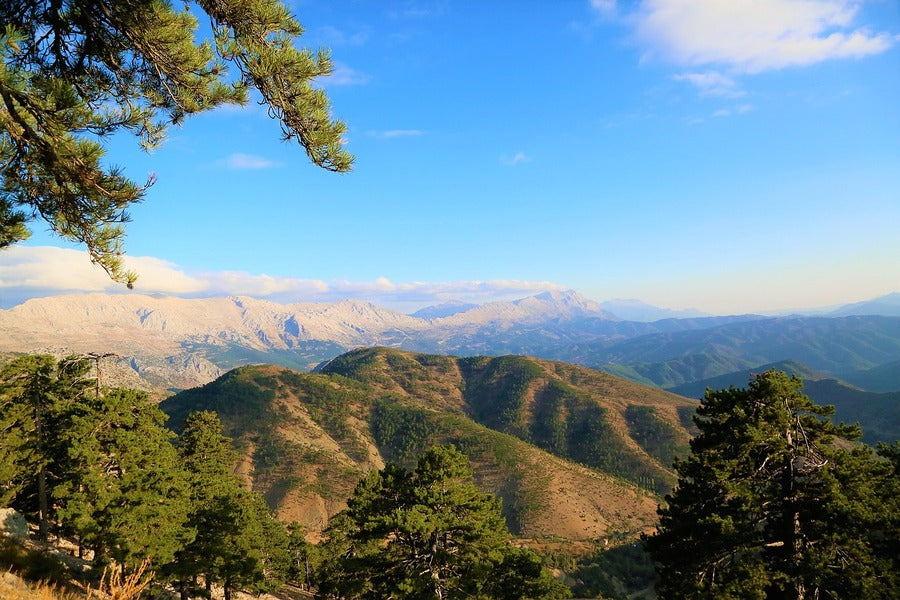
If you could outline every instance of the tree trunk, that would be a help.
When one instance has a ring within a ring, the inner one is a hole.
[[[38,537],[40,541],[46,543],[48,539],[48,529],[47,525],[48,517],[48,502],[45,465],[41,464],[38,473],[39,531]],[[37,395],[33,398],[35,425],[35,435],[38,447],[39,460],[43,463],[45,454],[43,428],[43,398]]]
[[[803,583],[799,578],[798,568],[801,558],[801,533],[799,513],[796,504],[796,495],[794,465],[795,451],[792,432],[789,426],[785,432],[787,447],[787,453],[784,459],[781,484],[782,500],[783,504],[780,529],[785,572],[793,578],[793,582],[790,596],[791,600],[805,600],[805,589]]]
[[[38,476],[39,521],[39,541],[46,543],[48,540],[48,527],[47,525],[49,516],[48,513],[49,509],[47,493],[46,474],[44,467],[42,466],[39,471]]]

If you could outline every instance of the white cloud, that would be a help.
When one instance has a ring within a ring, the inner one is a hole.
[[[555,283],[516,280],[455,281],[449,282],[394,282],[384,276],[371,281],[332,281],[274,276],[235,271],[189,272],[178,265],[157,258],[125,256],[125,268],[136,270],[140,275],[133,292],[111,281],[101,269],[91,264],[85,251],[48,247],[13,246],[0,252],[0,307],[9,307],[30,298],[71,293],[101,292],[108,293],[162,294],[183,297],[209,297],[244,295],[280,302],[332,302],[353,298],[396,307],[418,307],[427,304],[458,300],[477,303],[518,298],[550,290],[562,291],[570,288]]]
[[[334,61],[333,66],[333,70],[331,74],[320,79],[321,83],[326,86],[339,86],[362,85],[366,84],[371,80],[370,76],[354,69],[345,64],[338,61]]]
[[[86,252],[78,250],[49,247],[14,246],[0,252],[0,288],[5,295],[9,290],[22,289],[44,290],[59,293],[72,291],[89,292],[113,292],[123,290],[124,286],[113,282],[101,268],[92,264]],[[208,284],[187,274],[171,263],[152,257],[139,257],[125,256],[123,262],[125,269],[139,271],[141,286],[148,291],[178,295],[187,295],[202,292]]]
[[[708,71],[701,73],[685,73],[673,75],[673,79],[677,81],[685,81],[695,86],[701,95],[729,97],[739,97],[745,95],[745,92],[739,89],[733,79],[714,71]]]
[[[351,33],[337,28],[333,26],[324,26],[316,29],[317,36],[322,39],[323,45],[330,47],[345,45],[358,46],[365,44],[368,40],[370,36],[368,31],[362,30],[356,31]]]
[[[387,139],[405,137],[413,137],[425,135],[427,132],[423,130],[413,129],[393,129],[395,130],[375,131],[370,132],[371,136],[379,138]]]
[[[616,13],[616,0],[590,0],[590,4],[593,9],[602,14],[610,15]]]
[[[248,170],[253,170],[270,168],[278,166],[280,164],[263,157],[242,153],[233,153],[223,162],[229,169]]]
[[[688,65],[720,64],[740,72],[753,73],[796,66],[805,66],[832,59],[858,58],[883,52],[894,44],[896,37],[888,33],[872,33],[867,27],[854,27],[859,3],[851,0],[645,0],[634,16],[638,38],[648,46],[650,53],[679,64]]]
[[[511,156],[505,155],[500,157],[501,162],[506,165],[510,166],[514,166],[521,163],[530,161],[531,157],[527,156],[524,152],[520,151]]]

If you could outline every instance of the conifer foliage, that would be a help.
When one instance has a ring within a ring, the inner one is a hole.
[[[121,268],[123,228],[127,206],[142,199],[153,178],[139,185],[104,160],[106,138],[122,130],[135,134],[147,150],[161,143],[168,125],[225,103],[245,103],[252,88],[281,126],[284,139],[300,143],[313,163],[331,171],[349,171],[353,158],[342,148],[343,123],[332,120],[325,92],[310,85],[313,79],[331,73],[332,64],[326,51],[315,53],[294,45],[304,30],[279,0],[198,0],[198,13],[208,18],[213,38],[198,43],[198,21],[188,6],[178,9],[168,0],[21,0],[0,3],[0,54],[3,60],[0,70],[0,249],[28,237],[27,222],[39,216],[59,235],[85,244],[92,259],[116,280],[131,285],[137,275]]]
[[[289,539],[284,526],[275,520],[259,493],[246,489],[232,471],[237,457],[215,413],[204,412],[189,414],[180,443],[175,447],[175,435],[163,425],[167,417],[141,392],[124,389],[99,390],[88,377],[89,363],[76,357],[57,362],[52,356],[22,356],[0,369],[0,501],[20,509],[40,524],[40,535],[46,542],[48,531],[75,540],[99,569],[114,561],[113,571],[128,577],[150,566],[160,580],[171,581],[183,598],[207,596],[213,584],[222,587],[226,600],[239,590],[259,592],[279,588],[290,568]]]
[[[187,481],[171,441],[175,435],[163,427],[166,417],[158,408],[150,404],[143,393],[132,390],[114,390],[99,397],[90,397],[74,404],[61,433],[68,442],[66,467],[62,482],[54,488],[54,497],[59,505],[59,518],[81,540],[94,550],[98,558],[111,558],[122,564],[138,565],[147,557],[157,564],[170,561],[175,552],[192,534],[185,526],[186,516]]]
[[[439,600],[460,598],[568,598],[568,589],[553,579],[532,552],[512,547],[497,497],[477,491],[467,457],[451,446],[432,448],[424,453],[411,473],[393,464],[361,481],[349,501],[347,510],[333,518],[326,533],[330,538],[325,550],[328,555],[320,575],[320,592],[331,598],[394,599],[434,598]]]
[[[888,496],[896,486],[896,464],[877,459],[868,447],[849,443],[860,436],[858,427],[835,425],[825,418],[833,410],[815,405],[801,392],[802,381],[773,370],[754,377],[748,388],[708,391],[694,418],[701,433],[691,441],[691,455],[675,464],[679,476],[678,485],[659,512],[661,520],[658,532],[646,539],[649,551],[658,564],[660,577],[657,590],[662,598],[770,599],[843,598],[896,598],[898,593],[896,578],[898,555],[885,546],[886,540],[897,539],[896,499]]]

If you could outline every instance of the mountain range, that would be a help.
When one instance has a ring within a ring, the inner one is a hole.
[[[451,304],[433,307],[408,315],[360,301],[282,304],[245,297],[187,299],[126,294],[118,295],[92,294],[33,299],[0,313],[0,352],[113,353],[118,356],[108,373],[129,371],[163,388],[183,389],[210,382],[231,368],[245,364],[269,363],[305,371],[350,349],[377,345],[420,352],[469,356],[527,355],[589,366],[666,389],[775,362],[793,360],[866,391],[883,393],[900,390],[900,316],[865,314],[880,308],[889,313],[900,300],[900,293],[834,311],[834,316],[741,316],[666,318],[650,322],[622,319],[597,303],[572,292],[549,292],[510,302],[495,302],[482,305]]]

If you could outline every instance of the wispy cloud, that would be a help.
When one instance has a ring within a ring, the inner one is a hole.
[[[741,115],[751,111],[755,108],[752,104],[742,104],[733,107],[721,108],[715,111],[712,116],[715,117],[726,117],[734,115]]]
[[[708,71],[700,73],[683,73],[674,75],[673,79],[677,81],[685,81],[696,87],[700,94],[706,96],[739,97],[745,95],[745,92],[739,88],[733,79],[714,71]]]
[[[447,9],[447,4],[446,0],[403,0],[397,4],[395,8],[387,13],[392,19],[420,19],[437,17],[446,13]]]
[[[125,257],[125,267],[138,271],[140,276],[133,292],[128,292],[122,285],[113,283],[101,269],[91,264],[85,251],[48,247],[15,246],[0,252],[0,295],[3,307],[8,307],[32,297],[91,292],[161,294],[183,297],[207,297],[243,295],[283,302],[332,302],[352,298],[393,306],[421,305],[457,300],[477,303],[518,298],[550,290],[563,291],[569,287],[553,283],[503,279],[441,282],[395,282],[383,276],[372,281],[329,281],[231,271],[191,272],[181,266],[153,257]]]
[[[415,129],[392,129],[394,130],[374,131],[369,132],[370,136],[378,138],[386,139],[406,137],[413,137],[425,135],[427,132],[423,130]]]
[[[353,46],[360,46],[365,44],[371,36],[367,30],[360,30],[351,32],[331,26],[324,26],[316,29],[314,33],[318,39],[321,39],[323,44],[328,47],[342,46],[346,45]]]
[[[226,166],[231,169],[246,170],[250,170],[265,169],[279,166],[280,163],[259,156],[242,153],[233,153],[223,161]]]
[[[520,151],[511,156],[505,155],[500,156],[500,161],[504,164],[508,166],[515,166],[521,163],[527,162],[531,161],[531,157]]]
[[[601,14],[606,15],[611,15],[615,13],[617,5],[616,0],[590,0],[591,8]]]
[[[855,0],[645,0],[633,16],[637,35],[650,54],[681,65],[723,65],[738,72],[755,73],[789,67],[805,66],[833,59],[859,58],[883,52],[897,42],[897,37],[887,32],[874,33],[865,26],[856,26],[859,2]]]
[[[342,86],[363,85],[368,83],[372,79],[369,75],[354,69],[345,64],[338,61],[334,61],[334,68],[331,74],[320,79],[321,83],[326,86]]]

